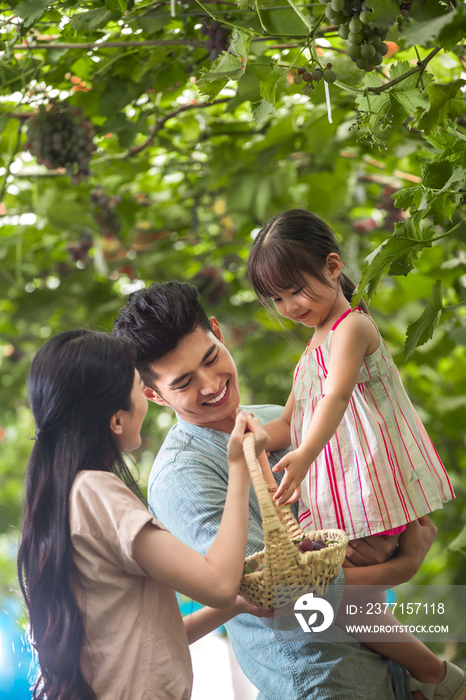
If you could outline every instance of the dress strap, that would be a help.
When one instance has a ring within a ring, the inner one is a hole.
[[[355,310],[358,310],[362,312],[362,309],[360,307],[356,307],[353,309],[348,309],[335,323],[332,327],[331,330],[334,331],[341,321],[350,313]]]

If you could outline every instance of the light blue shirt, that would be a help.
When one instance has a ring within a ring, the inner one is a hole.
[[[366,700],[413,700],[407,687],[405,671],[391,662],[385,659],[358,643],[351,637],[335,626],[334,642],[324,642],[310,634],[273,631],[269,621],[243,613],[229,621],[226,625],[235,655],[244,673],[259,690],[258,700],[347,700],[351,697]],[[202,554],[208,551],[218,531],[225,503],[228,480],[227,448],[230,434],[190,424],[179,418],[178,422],[169,432],[151,470],[148,488],[148,502],[155,516],[179,539]],[[257,498],[251,485],[247,555],[263,550],[262,524]],[[247,412],[253,411],[262,424],[281,416],[282,407],[266,405],[243,408]],[[328,590],[326,596],[336,612],[343,596],[344,576],[342,571]],[[269,458],[272,467],[286,452],[275,452]],[[282,475],[276,475],[277,483]]]

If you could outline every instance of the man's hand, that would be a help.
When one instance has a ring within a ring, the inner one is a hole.
[[[392,558],[399,540],[399,535],[376,535],[363,538],[352,540],[347,547],[346,558],[343,564],[343,568],[366,566],[378,564],[382,563]]]
[[[417,572],[434,541],[438,531],[436,526],[434,525],[429,517],[426,515],[419,518],[419,519],[407,524],[407,529],[400,535],[399,548],[399,557],[406,558],[412,562],[415,569],[413,575]]]
[[[285,468],[286,472],[277,491],[274,496],[274,499],[278,505],[290,505],[299,499],[301,491],[301,483],[305,477],[309,469],[310,463],[309,459],[305,456],[297,449],[284,456],[272,469],[273,472],[280,472]]]

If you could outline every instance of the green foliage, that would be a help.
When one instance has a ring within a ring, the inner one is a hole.
[[[176,16],[171,18],[168,4],[111,0],[103,3],[23,1],[13,12],[23,20],[19,28],[11,10],[2,10],[2,39],[7,47],[0,56],[0,444],[0,566],[4,588],[14,586],[12,561],[18,530],[23,479],[34,430],[27,403],[25,379],[30,360],[40,345],[55,332],[83,325],[106,330],[132,290],[157,280],[186,279],[198,284],[208,313],[218,317],[239,368],[243,402],[284,402],[289,394],[293,369],[308,339],[306,329],[277,324],[256,301],[245,275],[252,232],[280,210],[292,207],[310,208],[332,225],[341,240],[350,277],[360,284],[354,300],[364,294],[399,367],[407,388],[451,476],[458,498],[432,517],[439,528],[438,542],[419,577],[426,582],[463,583],[466,572],[464,537],[466,468],[463,431],[466,420],[466,230],[463,225],[466,190],[466,118],[464,106],[464,4],[455,9],[434,0],[414,4],[400,33],[397,2],[366,0],[380,24],[389,27],[390,52],[376,71],[365,73],[350,60],[346,45],[323,17],[323,4],[296,4],[284,9],[266,1],[256,4],[176,4]],[[90,175],[74,187],[63,171],[45,169],[25,151],[25,118],[45,103],[66,100],[95,125],[97,151],[90,161]],[[154,456],[173,419],[169,410],[151,407],[144,427],[143,444],[136,457],[144,485]],[[211,64],[200,29],[200,15],[232,30],[230,48]],[[328,86],[332,123],[322,81],[308,97],[293,80],[299,67],[324,69],[329,61],[338,81]],[[99,187],[111,203],[106,207],[93,201]]]

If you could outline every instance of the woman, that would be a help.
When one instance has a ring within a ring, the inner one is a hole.
[[[142,381],[134,368],[132,349],[124,340],[88,330],[76,330],[56,335],[41,348],[32,362],[29,379],[30,402],[38,430],[27,470],[25,513],[18,563],[19,580],[28,608],[33,641],[37,650],[40,669],[33,693],[34,700],[78,700],[159,699],[187,700],[191,695],[192,673],[188,645],[232,615],[252,610],[250,605],[236,600],[245,556],[248,521],[249,477],[242,452],[242,438],[247,428],[255,433],[258,454],[269,441],[257,420],[240,412],[229,445],[230,478],[224,514],[216,539],[204,557],[177,540],[147,510],[122,454],[140,446],[140,429],[147,410]],[[176,601],[175,590],[215,608],[231,608],[227,611],[205,608],[182,621]]]

